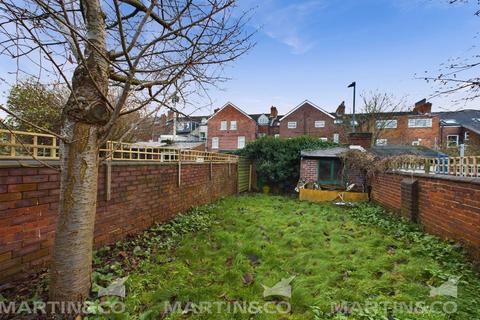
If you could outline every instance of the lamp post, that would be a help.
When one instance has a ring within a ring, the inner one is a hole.
[[[348,89],[349,88],[353,87],[353,104],[352,121],[352,130],[354,134],[356,132],[356,128],[355,111],[355,107],[356,89],[356,83],[355,81],[348,85]]]
[[[176,138],[176,133],[177,127],[176,129],[177,123],[177,112],[176,105],[178,101],[179,103],[179,98],[176,94],[172,97],[173,107],[174,105],[173,122],[173,139],[172,139],[175,144]]]

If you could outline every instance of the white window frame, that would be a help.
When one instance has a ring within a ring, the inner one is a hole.
[[[230,130],[237,130],[237,121],[230,121]]]
[[[339,135],[338,133],[334,133],[333,136],[333,142],[335,143],[339,143]]]
[[[334,124],[343,124],[343,120],[341,119],[335,119],[334,122]]]
[[[258,118],[258,124],[261,125],[267,125],[269,122],[269,120],[267,116],[263,114]]]
[[[246,141],[245,136],[238,136],[237,139],[237,149],[243,149],[245,147]]]
[[[420,140],[415,140],[417,141],[412,141],[412,146],[420,146]]]
[[[464,131],[464,141],[468,141],[469,139],[470,134],[467,130],[465,133]]]
[[[397,128],[397,120],[393,119],[389,120],[378,120],[376,121],[376,125],[377,129],[393,129]]]
[[[447,147],[450,148],[454,148],[459,146],[459,135],[447,135]],[[451,145],[450,142],[450,137],[456,137],[455,145]]]
[[[220,126],[220,130],[222,131],[226,131],[228,127],[228,122],[226,121],[221,121]]]
[[[325,121],[323,120],[318,120],[314,122],[314,127],[317,128],[324,128],[325,126]]]
[[[376,139],[375,144],[377,146],[384,146],[388,145],[388,139]]]
[[[219,137],[212,137],[212,149],[219,149]]]
[[[296,129],[297,127],[297,122],[295,121],[291,121],[287,123],[287,128],[290,129]]]
[[[415,119],[409,119],[408,122],[408,127],[411,128],[431,128],[432,126],[432,119],[430,118],[417,118]],[[420,124],[418,123],[422,121],[426,121],[425,125]]]

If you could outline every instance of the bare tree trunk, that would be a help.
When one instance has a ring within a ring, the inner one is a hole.
[[[81,58],[72,78],[72,92],[63,111],[63,122],[62,135],[66,137],[66,142],[61,144],[61,177],[59,211],[51,272],[50,297],[51,301],[81,301],[88,297],[91,284],[92,254],[95,216],[96,210],[99,146],[101,139],[100,131],[102,127],[108,120],[110,115],[107,106],[106,98],[108,91],[108,63],[106,59],[106,37],[104,16],[100,6],[99,0],[82,0],[82,9],[88,33],[88,41],[85,50],[85,58]]]
[[[57,223],[54,253],[51,275],[50,298],[54,301],[81,301],[88,297],[91,284],[91,268],[93,237],[96,208],[98,169],[98,147],[97,128],[88,124],[68,122],[64,127],[64,133],[75,142],[63,145],[61,163],[62,167],[60,195],[59,215]]]

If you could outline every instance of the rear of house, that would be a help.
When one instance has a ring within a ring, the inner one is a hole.
[[[228,103],[219,110],[214,113],[208,120],[208,138],[207,147],[208,151],[219,152],[232,151],[244,148],[246,144],[256,139],[257,125],[254,119],[239,108],[231,103]]]
[[[339,134],[335,125],[335,117],[326,111],[307,100],[306,100],[286,114],[285,116],[280,119],[279,132],[280,137],[285,138],[290,138],[305,135],[316,137],[326,141],[330,141],[339,142]]]

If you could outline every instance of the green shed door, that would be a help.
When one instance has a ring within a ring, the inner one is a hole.
[[[317,180],[319,185],[325,185],[330,184],[341,185],[342,179],[341,180],[342,172],[342,168],[340,159],[336,158],[324,158],[318,160],[317,165],[318,163],[317,172]]]

